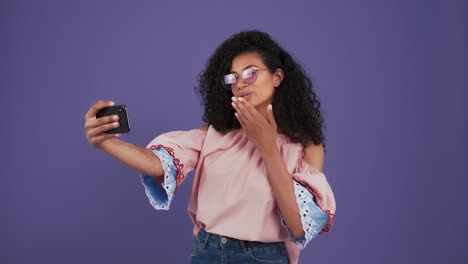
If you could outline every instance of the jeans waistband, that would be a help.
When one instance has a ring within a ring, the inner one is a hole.
[[[215,234],[208,232],[203,228],[201,228],[197,235],[197,239],[198,239],[202,247],[205,248],[209,244],[215,245],[220,247],[231,248],[240,248],[244,250],[249,248],[264,247],[269,247],[276,246],[283,250],[285,250],[284,242],[267,242],[249,241],[241,240],[225,236]]]

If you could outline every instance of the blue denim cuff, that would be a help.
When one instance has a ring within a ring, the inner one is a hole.
[[[164,173],[164,178],[161,184],[155,177],[141,174],[141,181],[144,186],[146,194],[152,206],[157,210],[169,210],[173,197],[177,187],[176,178],[179,172],[175,164],[175,159],[167,149],[162,146],[150,150],[160,159]]]
[[[317,236],[323,228],[329,221],[329,215],[317,206],[315,199],[313,195],[307,188],[295,181],[294,182],[294,188],[296,199],[296,204],[298,205],[301,219],[301,222],[305,235],[304,237],[295,237],[287,226],[281,213],[279,211],[281,223],[286,227],[290,235],[291,240],[301,249],[304,249],[310,240]]]

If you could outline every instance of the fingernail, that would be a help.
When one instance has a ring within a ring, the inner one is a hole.
[[[108,104],[111,106],[115,105],[115,102],[112,101]]]
[[[242,102],[245,100],[241,97],[239,97],[238,100]]]
[[[118,127],[119,125],[119,123],[118,122],[114,122],[113,125],[114,127]]]
[[[117,121],[119,117],[118,115],[114,115],[113,118],[113,120]]]
[[[233,102],[230,104],[234,107],[237,107],[235,103]]]
[[[234,101],[237,99],[235,97],[231,97],[231,100]]]
[[[272,105],[270,103],[267,108],[268,110],[272,110]]]

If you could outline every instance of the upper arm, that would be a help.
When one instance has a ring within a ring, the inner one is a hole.
[[[312,143],[313,144],[309,144],[305,149],[304,147],[303,153],[304,157],[303,160],[307,162],[309,165],[318,170],[321,171],[323,170],[324,158],[324,149],[322,144],[316,145]]]

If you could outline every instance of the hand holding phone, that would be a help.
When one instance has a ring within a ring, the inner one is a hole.
[[[102,133],[113,134],[129,133],[130,129],[128,118],[127,107],[124,105],[115,105],[113,106],[106,107],[100,110],[96,113],[96,118],[100,118],[106,116],[114,115],[118,115],[119,117],[119,126],[116,128],[114,128],[104,132]]]

